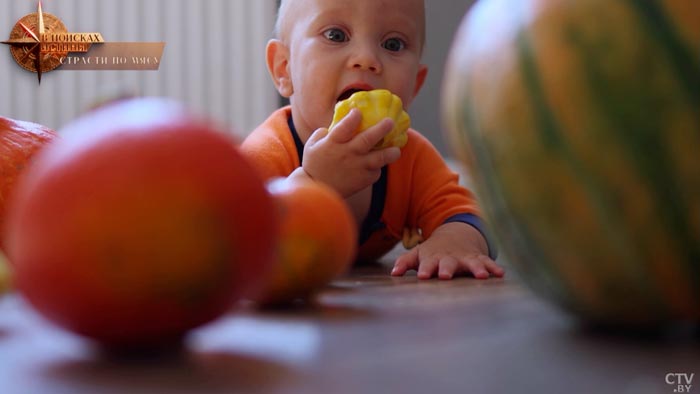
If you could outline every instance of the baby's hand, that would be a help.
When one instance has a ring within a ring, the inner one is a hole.
[[[395,262],[391,276],[401,276],[411,269],[417,270],[417,278],[422,279],[429,279],[437,274],[439,279],[451,279],[456,274],[464,273],[471,274],[478,279],[486,279],[491,276],[503,277],[506,272],[487,255],[487,245],[481,234],[473,227],[464,223],[455,222],[443,224],[435,230],[427,240],[400,256]]]
[[[382,167],[395,161],[400,157],[400,149],[395,147],[376,150],[371,149],[393,128],[393,120],[385,119],[361,133],[354,134],[361,121],[361,114],[359,110],[353,109],[336,125],[330,133],[327,128],[319,128],[309,137],[304,149],[303,169],[312,178],[330,185],[344,197],[348,197],[369,186],[379,179]]]

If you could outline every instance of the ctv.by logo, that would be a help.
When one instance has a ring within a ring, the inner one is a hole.
[[[690,393],[692,388],[692,382],[694,377],[694,373],[667,373],[665,376],[665,381],[668,385],[672,385],[674,388],[673,393]]]

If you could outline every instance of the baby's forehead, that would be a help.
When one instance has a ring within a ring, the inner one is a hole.
[[[281,0],[275,27],[275,32],[276,36],[283,39],[287,38],[290,29],[300,21],[312,14],[317,14],[323,10],[341,6],[346,7],[351,6],[356,7],[360,7],[364,6],[363,1],[351,0]],[[425,36],[425,4],[424,0],[397,0],[382,2],[388,17],[395,14],[385,8],[394,5],[401,8],[404,14],[409,14],[412,19],[416,19],[422,42]],[[377,0],[370,0],[373,2],[379,1]]]

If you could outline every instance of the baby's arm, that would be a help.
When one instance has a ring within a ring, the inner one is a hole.
[[[409,270],[413,269],[417,270],[417,278],[422,279],[429,279],[437,274],[439,279],[450,279],[456,274],[464,273],[471,274],[478,279],[486,279],[491,276],[502,277],[506,272],[488,256],[488,246],[482,234],[474,227],[468,224],[460,222],[449,222],[441,225],[422,243],[402,255],[396,260],[391,275],[396,276],[402,276]]]
[[[309,138],[305,145],[302,167],[296,170],[291,176],[306,176],[328,184],[346,198],[374,183],[381,176],[381,168],[399,158],[401,154],[399,148],[392,147],[378,150],[371,149],[393,128],[393,120],[385,119],[356,136],[355,131],[361,122],[361,114],[359,110],[353,109],[334,127],[332,133],[326,128],[317,129]]]

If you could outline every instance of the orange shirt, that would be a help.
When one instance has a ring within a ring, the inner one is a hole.
[[[413,129],[408,129],[408,143],[403,147],[400,159],[388,165],[381,181],[385,183],[385,195],[378,223],[368,223],[372,231],[360,246],[359,258],[363,260],[373,260],[379,258],[390,250],[401,240],[404,228],[420,229],[425,240],[440,225],[452,218],[466,216],[474,220],[457,220],[469,223],[483,233],[478,218],[479,212],[474,195],[458,183],[458,175],[450,170],[439,153],[427,139]],[[243,141],[241,149],[265,179],[287,176],[301,165],[300,160],[299,141],[295,142],[295,134],[290,126],[291,108],[287,106],[276,111]],[[376,186],[373,190],[373,199],[378,196]]]

